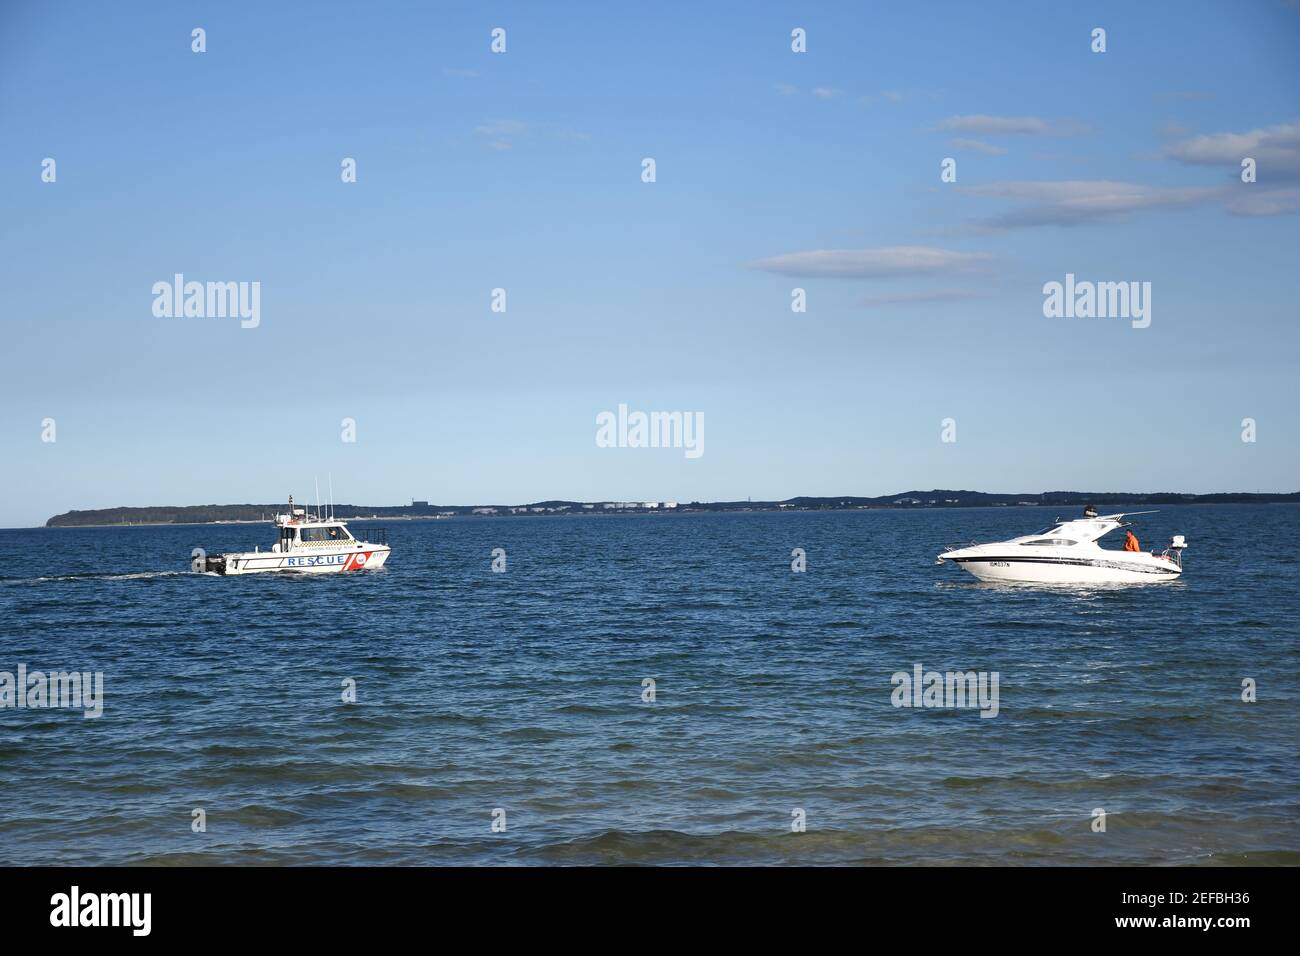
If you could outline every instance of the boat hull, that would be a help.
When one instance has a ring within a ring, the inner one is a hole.
[[[1142,584],[1176,580],[1182,571],[1173,561],[1145,554],[1135,554],[1130,557],[1068,557],[1036,558],[1019,556],[981,555],[955,557],[941,556],[945,560],[951,560],[982,581],[1063,584],[1131,583]]]
[[[359,547],[312,550],[298,549],[288,553],[266,552],[249,552],[225,554],[216,568],[217,573],[230,575],[275,572],[316,574],[349,572],[380,569],[392,550],[388,546],[364,545]]]

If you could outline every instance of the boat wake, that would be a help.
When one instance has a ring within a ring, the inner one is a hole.
[[[167,570],[165,571],[149,571],[119,574],[93,573],[36,577],[32,578],[0,578],[0,584],[9,585],[17,585],[59,582],[85,581],[140,580],[181,576],[217,576],[213,573],[182,570]]]

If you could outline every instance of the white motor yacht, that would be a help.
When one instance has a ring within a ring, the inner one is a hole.
[[[1103,549],[1098,542],[1103,536],[1132,523],[1124,520],[1128,515],[1157,513],[1153,512],[1122,513],[1099,516],[1090,508],[1081,519],[1060,521],[1037,533],[995,543],[977,544],[951,549],[939,555],[937,563],[953,562],[983,581],[1079,584],[1108,583],[1143,583],[1176,580],[1182,572],[1182,551],[1186,546],[1184,535],[1175,535],[1166,549],[1156,552]]]

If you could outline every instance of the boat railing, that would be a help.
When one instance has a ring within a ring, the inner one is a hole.
[[[372,527],[368,528],[357,528],[352,531],[354,538],[358,541],[373,544],[388,545],[387,536],[387,529],[384,527]]]
[[[940,553],[944,553],[979,546],[978,542],[972,541],[967,543],[944,546]],[[935,564],[941,564],[945,563],[943,558],[937,557]]]

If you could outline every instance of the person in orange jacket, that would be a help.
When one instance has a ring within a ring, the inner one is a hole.
[[[1126,537],[1124,547],[1124,551],[1129,552],[1137,552],[1141,550],[1140,545],[1138,540],[1131,530],[1126,530]]]

